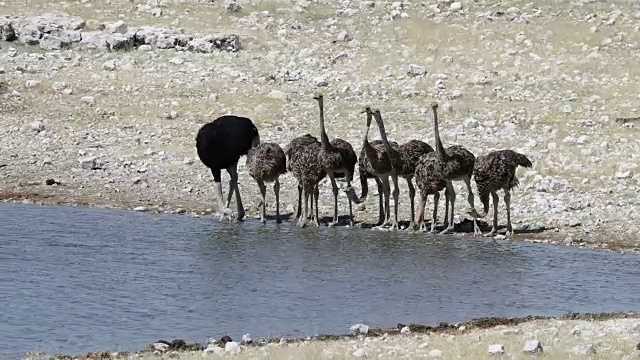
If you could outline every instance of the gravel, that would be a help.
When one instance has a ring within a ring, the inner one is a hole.
[[[216,209],[211,173],[197,159],[194,136],[201,125],[226,112],[249,116],[256,122],[263,140],[285,145],[294,137],[308,132],[317,135],[317,110],[311,96],[317,91],[325,93],[328,134],[350,141],[359,152],[365,118],[360,112],[367,103],[382,110],[390,140],[420,139],[434,144],[428,104],[434,99],[441,103],[441,132],[445,145],[462,144],[478,156],[495,149],[510,148],[528,155],[534,168],[518,171],[521,187],[512,193],[512,217],[517,234],[513,239],[615,249],[639,247],[637,215],[640,204],[640,139],[636,65],[640,56],[640,9],[634,2],[527,2],[453,1],[401,2],[299,1],[295,3],[274,0],[225,2],[156,0],[133,4],[125,1],[78,3],[33,1],[27,10],[9,2],[0,4],[0,11],[11,16],[0,17],[0,105],[1,117],[0,198],[119,207],[206,215]],[[249,217],[258,214],[259,191],[240,160],[240,187]],[[371,181],[372,195],[355,213],[356,220],[372,223],[377,219],[377,194]],[[298,200],[292,175],[282,177],[281,208],[291,210]],[[327,180],[321,183],[320,212],[325,216],[332,214],[331,190]],[[400,218],[408,221],[408,190],[401,181]],[[466,189],[459,182],[456,209],[464,209]],[[463,212],[456,210],[456,221],[463,222],[460,230],[473,231]],[[346,196],[340,192],[340,214],[347,213]],[[268,211],[275,211],[273,193],[267,193]],[[501,200],[498,220],[504,225],[506,214]]]

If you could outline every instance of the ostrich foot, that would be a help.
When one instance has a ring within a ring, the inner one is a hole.
[[[421,222],[419,227],[418,231],[422,232],[426,232],[427,230],[426,224],[423,222]]]
[[[484,236],[488,237],[492,237],[495,236],[496,232],[495,228],[494,230],[493,228],[491,231],[483,235]]]
[[[416,224],[412,221],[411,221],[408,226],[405,230],[410,231],[415,230],[416,226]]]
[[[266,223],[266,219],[263,217],[261,217],[260,221],[263,225],[264,224]]]
[[[514,234],[512,230],[508,230],[505,234],[505,236],[509,237],[513,235]]]
[[[441,235],[448,234],[452,232],[453,228],[453,226],[447,226],[446,228],[439,233],[437,234]]]
[[[337,221],[330,222],[328,225],[328,227],[332,227],[337,226],[339,222],[336,220]]]
[[[303,228],[306,226],[306,220],[305,222],[302,218],[299,222],[298,220],[297,226],[298,224],[298,227]]]
[[[218,212],[218,220],[222,222],[223,221],[231,221],[233,217],[233,213],[231,209],[227,207],[220,212]]]

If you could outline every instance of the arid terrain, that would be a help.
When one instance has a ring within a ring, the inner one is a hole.
[[[139,352],[97,352],[80,355],[54,355],[55,360],[142,359],[199,359],[206,358],[263,359],[356,359],[360,358],[397,359],[488,359],[496,358],[519,359],[541,358],[548,359],[605,359],[628,360],[639,357],[640,320],[637,313],[580,314],[574,313],[554,318],[482,318],[459,324],[440,324],[434,327],[398,324],[396,329],[370,329],[364,324],[355,324],[351,328],[351,333],[343,336],[324,336],[320,338],[253,340],[249,333],[236,340],[224,335],[219,339],[209,339],[207,346],[182,340],[160,341],[149,345],[147,349]],[[24,359],[34,360],[44,358],[45,354],[33,352],[26,355]]]
[[[212,174],[197,158],[194,136],[201,125],[228,112],[253,118],[263,140],[285,145],[294,137],[308,133],[318,136],[318,109],[311,96],[320,90],[325,96],[328,137],[348,139],[359,153],[365,122],[361,111],[366,104],[381,109],[390,139],[402,143],[414,138],[434,144],[429,102],[439,101],[441,132],[445,146],[461,144],[478,156],[506,147],[528,155],[534,168],[518,170],[520,187],[512,193],[512,216],[518,239],[631,248],[639,245],[637,215],[640,205],[640,145],[639,114],[640,4],[627,1],[447,1],[404,2],[313,0],[281,1],[274,0],[229,2],[215,1],[133,0],[87,1],[3,0],[0,7],[0,63],[0,198],[202,214],[216,209]],[[244,157],[240,162],[240,187],[249,217],[257,214],[259,195],[257,184],[246,174]],[[281,208],[285,214],[295,211],[297,193],[294,178],[289,174],[282,177]],[[377,193],[371,180],[372,196],[355,211],[356,221],[374,222],[377,217]],[[332,216],[331,186],[326,178],[321,184],[321,216]],[[466,188],[457,182],[456,221],[465,220]],[[400,219],[409,220],[408,189],[401,179]],[[340,191],[340,215],[348,214],[346,195]],[[270,215],[276,211],[271,187],[266,195]],[[506,223],[504,204],[501,198],[499,220]]]

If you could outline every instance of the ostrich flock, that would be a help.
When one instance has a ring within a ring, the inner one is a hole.
[[[516,170],[518,166],[531,167],[532,163],[526,156],[509,149],[493,151],[476,158],[470,151],[459,145],[444,147],[439,134],[437,103],[432,103],[435,149],[421,140],[411,140],[401,145],[388,140],[380,110],[368,106],[361,112],[366,114],[366,125],[359,158],[349,142],[336,138],[330,141],[325,128],[323,94],[313,96],[319,106],[319,124],[320,140],[309,134],[295,138],[283,149],[276,143],[260,141],[259,131],[249,118],[231,115],[224,115],[201,127],[196,138],[196,147],[199,158],[212,172],[216,188],[220,219],[231,218],[230,202],[235,191],[238,220],[242,220],[245,214],[238,186],[237,163],[244,154],[249,174],[256,181],[261,193],[261,221],[265,223],[266,201],[266,183],[273,183],[276,202],[276,221],[280,222],[279,192],[280,188],[279,176],[291,171],[298,183],[298,204],[296,218],[299,226],[303,227],[309,223],[319,227],[318,204],[319,182],[328,176],[332,186],[334,205],[332,226],[338,224],[338,199],[339,189],[335,179],[344,178],[347,184],[346,194],[349,201],[349,223],[354,226],[352,203],[360,204],[366,200],[368,192],[368,179],[375,179],[379,195],[379,218],[377,226],[398,230],[399,177],[405,179],[409,190],[411,217],[408,229],[415,229],[414,179],[421,196],[417,223],[420,231],[427,231],[424,214],[428,196],[433,195],[434,201],[430,232],[435,234],[440,193],[444,189],[445,203],[444,229],[439,234],[450,233],[454,227],[454,207],[456,194],[452,182],[463,181],[467,189],[468,213],[473,219],[475,236],[482,234],[476,220],[489,214],[489,197],[493,201],[493,220],[491,232],[483,235],[492,236],[497,232],[498,191],[503,189],[507,218],[507,236],[513,233],[510,212],[510,190],[517,186]],[[221,169],[226,169],[230,177],[226,207],[223,201]],[[471,182],[473,176],[483,208],[481,213],[476,212]],[[360,197],[351,186],[357,162],[361,188]],[[382,140],[369,141],[369,132],[374,119]],[[394,215],[390,214],[389,195],[393,195]]]

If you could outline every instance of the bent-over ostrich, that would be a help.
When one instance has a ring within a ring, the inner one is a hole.
[[[331,182],[334,198],[334,214],[332,223],[328,226],[335,226],[338,222],[338,197],[339,189],[335,179],[345,177],[347,184],[347,188],[351,187],[351,182],[353,178],[357,156],[350,143],[344,140],[337,138],[330,142],[325,127],[323,99],[323,94],[317,94],[313,98],[318,101],[319,107],[319,122],[321,142],[321,146],[317,156],[318,160],[324,169]],[[354,225],[352,206],[351,198],[349,198],[349,206],[350,226]]]
[[[435,152],[430,152],[420,158],[415,168],[415,181],[417,186],[420,191],[421,199],[418,223],[420,231],[426,231],[426,225],[424,221],[424,213],[429,194],[434,196],[434,205],[430,233],[436,233],[437,211],[440,195],[440,191],[446,188],[447,183],[440,170],[437,156]]]
[[[321,145],[317,138],[307,133],[307,134],[292,139],[290,143],[286,145],[284,151],[287,158],[287,171],[292,172],[290,158],[305,148],[303,147],[309,146],[313,146],[319,149]],[[298,205],[295,220],[298,221],[301,215],[302,197],[302,184],[299,179],[297,187],[298,189]],[[311,203],[312,210],[313,212],[313,200]],[[315,192],[318,189],[314,189]]]
[[[313,224],[319,227],[319,222],[318,199],[319,195],[318,184],[327,174],[323,167],[318,160],[318,152],[320,147],[313,145],[309,145],[298,148],[294,153],[290,147],[288,153],[289,159],[288,166],[302,188],[302,192],[304,196],[304,206],[298,206],[303,209],[302,214],[298,219],[298,225],[302,227],[306,226],[308,218],[307,211],[309,207],[309,198],[311,197],[312,205],[315,201],[315,214],[313,214]]]
[[[274,182],[273,186],[276,202],[276,222],[280,224],[280,211],[279,196],[280,186],[279,177],[287,171],[286,166],[286,157],[282,148],[277,143],[263,142],[252,148],[248,151],[246,161],[250,176],[255,180],[260,190],[262,199],[261,222],[266,222],[266,190],[265,183]]]
[[[442,143],[439,133],[439,128],[437,111],[438,107],[437,103],[431,104],[434,118],[435,151],[438,160],[437,162],[438,172],[443,176],[447,183],[445,191],[445,222],[446,228],[439,234],[444,234],[450,232],[454,227],[454,207],[456,194],[452,182],[463,180],[468,190],[468,201],[470,209],[474,209],[474,197],[471,185],[471,179],[475,160],[475,156],[468,150],[461,146],[455,145],[449,147],[445,149]]]
[[[476,219],[485,217],[488,213],[489,209],[489,196],[491,195],[493,202],[493,222],[491,231],[485,236],[493,236],[497,230],[498,196],[497,191],[501,189],[504,191],[504,199],[506,207],[507,221],[507,236],[513,235],[513,231],[511,222],[510,205],[510,190],[518,186],[519,182],[516,176],[516,171],[518,166],[529,168],[532,167],[531,161],[523,154],[510,150],[501,150],[493,151],[483,156],[478,157],[475,162],[473,174],[479,196],[483,206],[483,212],[479,214],[474,208],[468,213],[473,217],[474,223],[474,234],[477,235],[481,233]]]
[[[389,200],[390,192],[389,177],[393,169],[389,157],[386,152],[386,149],[382,140],[369,141],[368,137],[373,116],[372,109],[368,106],[361,112],[367,114],[366,128],[362,147],[358,161],[358,167],[361,186],[361,195],[358,197],[355,191],[352,187],[347,187],[347,194],[353,203],[360,204],[365,201],[368,195],[368,179],[372,178],[376,181],[379,197],[379,214],[377,226],[385,226],[390,221]],[[399,145],[395,142],[390,142],[392,147],[397,148]]]
[[[392,222],[392,229],[398,228],[398,223],[397,219],[399,190],[398,185],[398,176],[405,179],[409,188],[411,211],[411,217],[408,229],[414,229],[415,213],[414,199],[415,197],[415,189],[412,182],[417,162],[421,155],[425,155],[434,150],[427,144],[418,140],[413,140],[397,148],[392,147],[387,138],[383,120],[379,109],[376,109],[373,114],[379,129],[380,135],[387,151],[393,170],[391,176],[394,186],[393,194],[394,200],[394,219]]]
[[[204,165],[211,169],[216,187],[220,220],[222,220],[227,216],[231,219],[231,210],[228,208],[234,191],[236,192],[237,214],[237,219],[242,220],[245,214],[240,194],[237,187],[238,183],[237,165],[240,157],[247,154],[250,149],[260,143],[260,139],[258,130],[249,118],[232,115],[224,115],[204,125],[199,130],[196,137],[196,147],[199,158]],[[221,169],[226,169],[231,178],[229,182],[229,195],[225,207],[223,203],[221,176]]]

